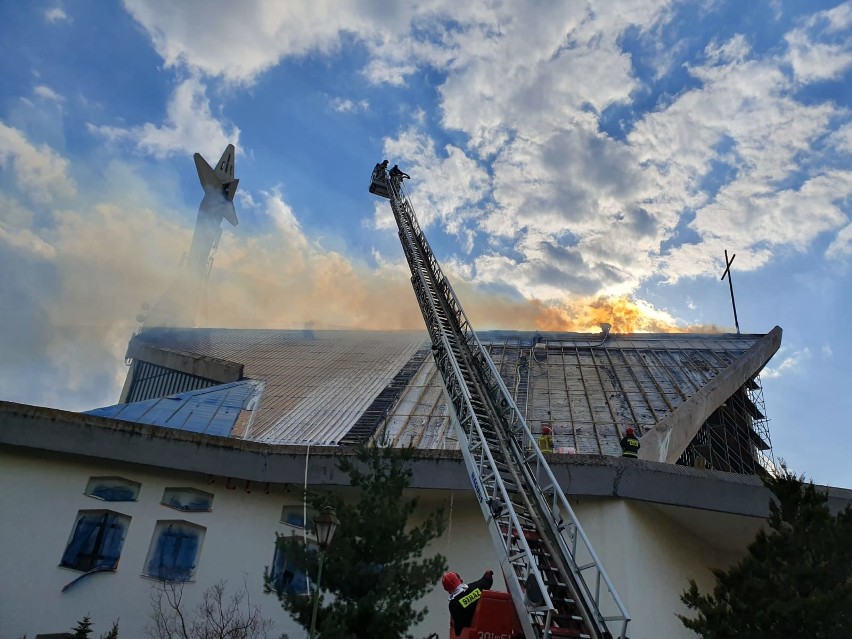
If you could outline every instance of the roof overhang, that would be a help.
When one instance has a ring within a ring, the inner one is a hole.
[[[338,457],[353,454],[353,449],[334,447],[281,446],[207,435],[28,405],[0,401],[0,446],[46,453],[81,457],[265,483],[304,483],[307,465],[307,484],[339,486],[348,485],[348,477],[338,469]],[[550,460],[551,469],[567,495],[625,498],[661,504],[759,517],[767,517],[769,493],[757,477],[689,468],[664,463],[591,455],[553,455]],[[417,450],[412,461],[412,488],[447,490],[470,490],[469,478],[459,451]],[[852,490],[827,487],[833,511],[852,504]]]

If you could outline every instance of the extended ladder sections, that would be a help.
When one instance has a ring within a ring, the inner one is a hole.
[[[527,639],[549,639],[553,637],[588,637],[594,639],[625,637],[629,616],[486,349],[480,343],[447,278],[443,274],[422,231],[399,179],[389,177],[383,168],[376,167],[369,190],[390,200],[403,249],[412,274],[411,281],[432,342],[433,356],[442,377],[449,402],[455,414],[460,445],[469,475],[500,560],[501,567]]]

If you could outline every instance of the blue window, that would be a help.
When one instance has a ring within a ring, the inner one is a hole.
[[[106,501],[136,501],[142,484],[119,477],[91,477],[84,491],[86,495]]]
[[[293,527],[303,529],[305,526],[305,511],[303,505],[285,505],[282,509],[280,521]],[[307,516],[309,524],[309,532],[313,531],[313,520],[317,512],[309,507],[307,510]]]
[[[85,572],[93,570],[113,570],[117,568],[126,532],[130,522],[130,517],[110,511],[80,511],[60,563],[61,566]]]
[[[145,574],[166,581],[188,581],[194,576],[206,528],[183,521],[159,521],[156,525],[147,560]]]
[[[212,510],[213,494],[193,488],[165,488],[161,504],[186,512],[208,512]]]
[[[275,588],[281,591],[296,594],[309,594],[309,584],[305,572],[295,569],[286,553],[282,551],[280,545],[276,542],[271,573],[271,577],[273,581]]]

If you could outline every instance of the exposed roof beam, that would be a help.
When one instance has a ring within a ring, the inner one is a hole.
[[[730,365],[700,389],[687,401],[680,405],[640,438],[641,447],[639,457],[647,460],[674,463],[678,460],[709,416],[737,390],[756,375],[779,349],[781,343],[782,329],[776,325],[770,332],[762,337]]]

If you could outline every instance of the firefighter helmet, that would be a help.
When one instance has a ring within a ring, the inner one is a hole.
[[[452,572],[446,572],[442,577],[441,581],[443,587],[447,592],[452,593],[458,586],[462,584],[462,581],[458,573]]]

